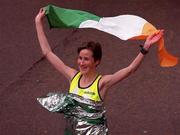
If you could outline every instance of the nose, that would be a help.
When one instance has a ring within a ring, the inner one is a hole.
[[[82,59],[80,60],[79,61],[80,66],[84,65],[84,60]]]
[[[81,60],[80,63],[80,65],[84,65],[84,60]]]

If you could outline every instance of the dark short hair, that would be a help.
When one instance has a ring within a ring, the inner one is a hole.
[[[91,50],[93,54],[94,61],[101,60],[102,56],[102,53],[101,44],[97,42],[89,41],[90,42],[86,42],[82,43],[82,46],[77,49],[78,54],[79,54],[81,50],[86,49]]]

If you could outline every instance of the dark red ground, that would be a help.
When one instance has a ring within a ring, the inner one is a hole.
[[[81,0],[33,0],[29,1],[25,0],[0,0],[0,39],[1,43],[0,48],[0,135],[62,135],[65,122],[62,115],[48,112],[37,103],[36,98],[45,94],[51,91],[68,91],[68,82],[44,59],[42,59],[40,48],[38,44],[34,23],[34,18],[40,7],[45,6],[50,3],[63,7],[88,11],[100,16],[115,16],[121,14],[134,14],[145,18],[150,22],[160,28],[165,29],[165,39],[167,50],[180,58],[180,2],[165,0]],[[172,68],[161,68],[158,63],[156,49],[154,46],[148,54],[139,70],[133,75],[121,83],[110,89],[106,100],[106,104],[109,130],[111,135],[180,135],[180,64]],[[75,67],[76,51],[77,46],[83,42],[89,40],[99,41],[103,46],[103,59],[99,69],[100,73],[105,74],[112,73],[128,65],[139,52],[138,44],[142,42],[132,41],[125,42],[102,32],[90,29],[61,29],[49,30],[45,20],[47,35],[52,47],[58,56],[62,58],[66,64]]]

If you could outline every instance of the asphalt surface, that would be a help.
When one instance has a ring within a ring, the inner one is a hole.
[[[12,1],[8,0],[1,0],[0,3],[0,39],[1,43],[0,48],[0,135],[62,135],[65,123],[63,115],[49,112],[44,109],[37,103],[36,98],[50,92],[67,91],[69,87],[68,83],[42,56],[36,35],[34,19],[40,8],[49,4],[54,4],[61,7],[75,9],[84,10],[95,14],[99,16],[114,16],[122,14],[132,14],[140,16],[144,18],[159,28],[165,29],[165,44],[168,51],[174,55],[180,57],[180,16],[180,1],[158,0],[103,0],[94,1],[90,0],[50,0],[52,1],[34,0],[30,1],[16,0]],[[109,135],[180,135],[180,64],[171,68],[163,68],[159,66],[156,51],[157,47],[153,46],[143,62],[143,63],[136,73],[110,89],[105,101],[106,105],[109,130]],[[123,41],[117,38],[99,31],[91,29],[49,29],[45,19],[45,30],[52,48],[57,55],[69,66],[76,68],[76,49],[82,42],[90,40],[101,42],[103,49],[103,58],[101,64],[98,69],[101,74],[106,74],[113,73],[119,69],[127,66],[135,57],[139,51],[138,45],[143,41]]]

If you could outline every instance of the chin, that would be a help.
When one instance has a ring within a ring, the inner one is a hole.
[[[86,70],[82,70],[80,69],[81,74],[87,74],[89,72]]]
[[[87,74],[87,71],[80,70],[81,74]]]

